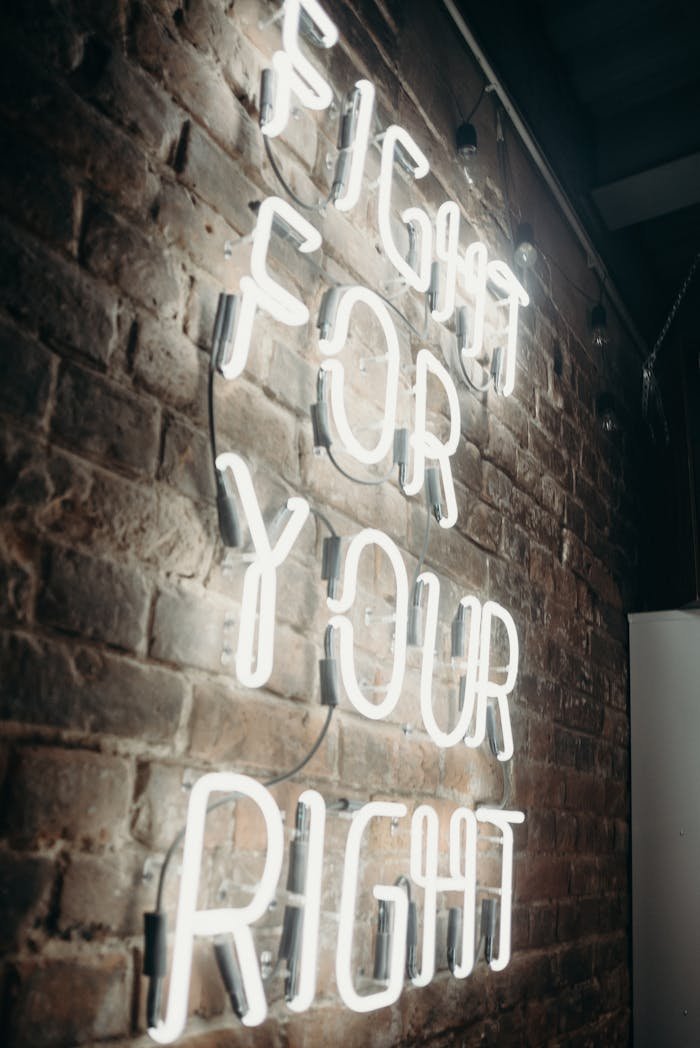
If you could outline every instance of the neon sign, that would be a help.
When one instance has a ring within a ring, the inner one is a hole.
[[[283,864],[284,833],[281,813],[268,788],[245,775],[219,771],[201,777],[192,790],[187,819],[166,1017],[148,1030],[156,1043],[172,1043],[185,1027],[194,937],[231,940],[240,977],[241,1022],[252,1027],[266,1020],[267,1003],[252,931],[275,896]],[[506,263],[490,259],[482,241],[460,248],[461,211],[456,201],[444,201],[433,222],[424,208],[406,207],[399,217],[413,247],[405,257],[397,242],[392,204],[398,166],[419,181],[431,170],[425,154],[405,129],[393,123],[382,133],[376,223],[385,254],[404,286],[426,296],[433,321],[448,325],[457,312],[457,352],[460,363],[482,357],[490,293],[503,313],[505,342],[492,368],[496,392],[509,397],[515,385],[519,309],[528,304],[528,296]],[[493,971],[503,970],[511,956],[513,826],[525,820],[522,811],[457,806],[450,817],[448,871],[441,868],[438,813],[428,804],[420,804],[410,816],[410,882],[423,896],[420,964],[408,975],[415,986],[428,986],[435,973],[438,895],[455,892],[462,901],[450,911],[449,967],[455,978],[466,978],[474,967],[477,890],[498,898],[498,950],[487,958]],[[409,582],[403,557],[396,543],[380,529],[366,527],[346,543],[340,596],[329,593],[327,631],[338,633],[340,677],[347,700],[362,717],[377,721],[392,715],[404,692],[409,628]],[[420,707],[424,728],[437,748],[480,747],[487,737],[499,762],[508,762],[515,753],[508,701],[517,681],[519,644],[513,616],[497,602],[462,596],[452,626],[453,665],[459,674],[459,712],[453,728],[439,725],[434,707],[435,665],[439,626],[440,581],[432,571],[422,571],[412,594],[425,595],[426,625],[416,641],[421,650]],[[320,368],[328,377],[332,418],[344,451],[364,466],[378,465],[391,451],[397,431],[401,344],[385,297],[368,288],[356,285],[331,289],[327,314],[319,325]],[[260,689],[270,680],[274,661],[277,572],[294,548],[311,510],[305,498],[290,496],[274,536],[266,527],[249,468],[241,456],[231,451],[217,456],[216,469],[233,477],[253,548],[244,577],[234,672],[242,686]],[[407,931],[412,917],[410,892],[404,884],[375,884],[372,891],[391,930],[381,991],[360,993],[353,958],[362,841],[373,820],[389,819],[397,823],[409,816],[404,802],[372,800],[354,813],[345,845],[335,962],[336,987],[343,1002],[355,1012],[369,1012],[396,1002],[407,977]],[[302,254],[320,249],[323,234],[286,201],[272,195],[261,203],[252,235],[250,274],[241,278],[231,328],[218,365],[225,379],[236,380],[246,368],[258,310],[289,328],[309,323],[309,307],[269,273],[267,261],[272,234],[283,233]],[[413,466],[400,485],[408,498],[428,487],[441,529],[453,528],[459,515],[451,462],[462,436],[458,389],[448,367],[423,345],[416,354],[409,447]],[[204,826],[209,796],[222,791],[254,804],[264,821],[267,839],[263,872],[246,906],[198,909],[197,898],[204,847]],[[329,108],[334,90],[299,47],[301,21],[311,25],[317,45],[331,49],[339,39],[336,27],[316,0],[284,0],[282,42],[263,78],[260,127],[269,140],[285,132],[293,99],[315,112]],[[290,1010],[307,1011],[315,998],[327,807],[318,791],[307,789],[298,797],[305,827],[305,860],[300,885],[295,882],[292,919],[299,931],[295,975],[286,998]],[[356,672],[354,620],[361,556],[372,548],[388,558],[394,580],[391,664],[379,701],[368,696]],[[384,340],[385,383],[382,415],[375,444],[368,447],[354,433],[345,407],[346,364],[339,358],[349,342],[355,309],[370,309]],[[369,80],[358,80],[341,109],[339,158],[330,202],[341,212],[350,212],[362,198],[364,169],[375,115],[375,89]],[[478,883],[480,839],[500,847],[501,884],[487,887]],[[444,440],[431,430],[428,409],[428,381],[440,387],[447,403],[448,434]],[[463,307],[457,308],[458,291],[464,292],[474,305],[468,331]],[[492,667],[493,649],[501,650],[507,641],[506,665]],[[499,714],[501,747],[488,726]]]

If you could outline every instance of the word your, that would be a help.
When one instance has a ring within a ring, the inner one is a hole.
[[[231,936],[236,953],[247,1008],[240,1018],[246,1026],[257,1026],[267,1018],[267,1004],[251,926],[262,917],[275,895],[283,863],[284,832],[281,814],[269,790],[253,779],[236,773],[220,772],[201,776],[191,791],[186,828],[171,977],[165,1020],[148,1031],[157,1043],[171,1043],[179,1037],[185,1025],[194,938]],[[498,950],[489,963],[495,972],[505,968],[510,958],[513,839],[512,826],[523,821],[523,812],[491,808],[456,808],[451,815],[449,834],[449,874],[439,874],[438,816],[434,808],[424,803],[416,808],[411,818],[409,863],[412,886],[423,894],[423,921],[420,965],[411,981],[417,986],[425,986],[434,978],[435,965],[437,896],[442,892],[459,892],[462,932],[452,973],[458,978],[468,977],[474,964],[478,824],[493,827],[501,848],[501,885],[488,889],[500,899]],[[366,804],[354,814],[346,840],[336,952],[336,981],[342,1001],[355,1012],[369,1012],[394,1003],[401,993],[405,977],[409,895],[401,885],[375,884],[373,897],[391,908],[391,940],[387,984],[381,991],[361,995],[356,988],[352,959],[360,859],[363,837],[375,819],[399,821],[408,816],[405,804],[379,801]],[[265,822],[267,838],[264,868],[252,900],[240,908],[197,909],[197,897],[202,861],[205,821],[210,795],[216,792],[234,793],[253,802]],[[303,887],[295,903],[303,911],[296,988],[287,1005],[299,1013],[309,1008],[315,997],[326,815],[325,801],[317,791],[305,790],[298,799],[310,812]]]
[[[344,560],[341,597],[327,597],[327,606],[333,614],[327,623],[339,636],[339,671],[345,691],[354,708],[368,719],[379,720],[391,715],[399,700],[405,679],[409,607],[409,587],[405,564],[396,543],[380,529],[365,528],[349,540]],[[426,624],[423,641],[420,685],[421,711],[425,729],[438,747],[447,748],[464,741],[470,747],[480,747],[486,736],[486,713],[490,700],[497,705],[504,745],[498,759],[508,761],[514,752],[507,698],[516,683],[519,655],[518,635],[510,612],[494,601],[481,602],[473,594],[460,599],[452,629],[459,654],[464,657],[466,668],[460,680],[460,693],[463,703],[457,724],[447,733],[438,726],[433,711],[432,691],[434,656],[437,636],[440,581],[432,572],[422,572],[417,581],[422,591],[427,593]],[[238,679],[248,687],[260,687],[267,682],[273,669],[277,583],[277,571],[290,553],[310,513],[307,501],[299,496],[287,500],[285,519],[273,545],[264,522],[247,463],[236,453],[223,453],[217,457],[217,468],[232,475],[251,535],[253,554],[243,580],[242,609],[235,662]],[[395,588],[392,673],[379,703],[364,695],[356,674],[353,623],[349,614],[355,605],[361,556],[372,547],[383,551],[392,567]],[[500,623],[509,641],[505,680],[500,684],[491,679],[491,653],[495,623]],[[474,730],[468,730],[473,718]]]

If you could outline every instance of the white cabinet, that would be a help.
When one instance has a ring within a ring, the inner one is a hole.
[[[676,611],[630,615],[632,832],[633,980],[634,1048],[697,1048],[700,1044],[700,610]]]

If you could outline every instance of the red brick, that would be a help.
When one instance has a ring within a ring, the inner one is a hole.
[[[514,890],[514,898],[521,902],[556,900],[566,896],[568,892],[570,865],[568,860],[549,855],[535,856],[529,854],[515,863]]]

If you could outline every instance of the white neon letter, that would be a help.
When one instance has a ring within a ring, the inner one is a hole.
[[[434,808],[428,805],[420,805],[414,811],[411,824],[410,857],[410,878],[414,885],[424,890],[423,917],[423,930],[420,971],[412,979],[413,984],[420,987],[428,985],[434,976],[435,968],[436,915],[437,907],[439,832],[438,816]]]
[[[439,726],[435,718],[432,699],[434,662],[436,647],[440,590],[439,579],[432,573],[426,572],[419,575],[419,581],[423,581],[427,591],[426,624],[423,644],[421,674],[421,711],[424,727],[438,747],[449,748],[463,741],[473,714],[473,702],[477,672],[477,659],[473,658],[467,661],[466,672],[465,702],[453,730],[445,732]],[[463,597],[459,604],[470,612],[470,629],[469,651],[476,652],[479,634],[481,608],[477,597]],[[466,701],[471,696],[472,702]]]
[[[335,200],[335,207],[342,212],[350,211],[359,200],[374,108],[375,92],[374,86],[368,80],[362,79],[355,84],[355,88],[359,93],[359,102],[353,142],[347,148],[350,153],[350,167],[347,176],[345,192]]]
[[[380,436],[375,446],[369,450],[360,444],[352,432],[345,409],[344,396],[344,366],[339,360],[325,361],[322,366],[330,374],[331,404],[334,421],[344,448],[359,462],[373,464],[382,460],[392,450],[396,418],[400,363],[399,343],[395,328],[387,308],[381,298],[372,291],[362,286],[355,286],[343,291],[339,301],[331,339],[320,339],[320,351],[327,356],[336,355],[341,351],[348,337],[351,313],[356,303],[363,303],[374,313],[382,329],[386,344],[387,377],[383,418]]]
[[[288,1001],[289,1008],[296,1012],[302,1012],[308,1009],[313,1001],[316,989],[316,975],[323,861],[323,850],[325,830],[326,808],[324,798],[316,790],[306,790],[300,796],[298,802],[309,806],[311,817],[308,840],[306,875],[304,889],[303,924],[299,963],[299,980],[297,993]]]
[[[252,275],[241,277],[240,292],[231,347],[221,362],[221,372],[226,379],[235,379],[244,370],[248,357],[255,315],[258,308],[265,310],[276,320],[288,326],[299,326],[308,322],[309,312],[305,304],[276,281],[267,270],[266,261],[273,222],[279,221],[298,234],[301,239],[298,249],[302,254],[318,250],[322,242],[321,234],[287,202],[278,197],[266,197],[260,206],[254,231],[250,266]]]
[[[445,201],[438,210],[436,221],[436,231],[435,252],[438,260],[445,263],[445,288],[442,305],[431,310],[432,317],[437,321],[442,322],[449,320],[454,311],[459,247],[460,211],[459,207],[454,201]]]
[[[473,299],[473,314],[470,326],[470,334],[466,346],[458,348],[465,358],[474,358],[479,356],[483,348],[485,315],[487,298],[487,248],[484,243],[477,241],[468,246],[465,253],[464,266],[464,277],[465,289]]]
[[[338,613],[329,620],[329,625],[338,629],[340,637],[340,670],[342,682],[352,705],[367,718],[377,720],[385,717],[392,712],[400,696],[405,672],[408,599],[408,582],[404,563],[396,544],[384,533],[376,529],[365,529],[353,537],[348,548],[344,566],[343,593],[341,599],[327,598],[329,610]],[[354,658],[354,630],[352,622],[345,613],[352,607],[356,596],[359,559],[363,550],[373,543],[386,553],[393,568],[396,584],[394,647],[392,673],[383,701],[375,704],[363,695],[356,677]]]
[[[352,952],[357,890],[357,882],[362,836],[371,819],[381,817],[395,819],[405,816],[407,809],[403,803],[370,802],[354,815],[346,843],[336,958],[336,980],[340,997],[351,1010],[358,1012],[368,1012],[393,1004],[401,994],[404,977],[408,907],[406,890],[400,886],[374,885],[374,898],[393,904],[393,929],[388,986],[375,994],[361,995],[355,990],[352,971]]]
[[[412,981],[417,986],[428,985],[434,974],[436,899],[438,892],[463,892],[463,904],[461,962],[454,967],[453,974],[458,978],[465,978],[472,971],[474,960],[477,825],[473,811],[460,807],[453,812],[450,823],[450,876],[438,876],[438,815],[429,805],[421,805],[414,812],[411,829],[410,874],[413,883],[424,890],[424,920],[421,971]]]
[[[238,680],[247,687],[255,688],[264,685],[271,674],[273,665],[277,570],[289,554],[309,514],[309,506],[305,499],[296,497],[288,499],[286,507],[290,517],[285,523],[274,547],[271,546],[248,467],[242,458],[234,453],[223,453],[216,457],[216,468],[221,472],[230,468],[235,480],[255,551],[255,558],[246,570],[241,601],[241,620],[235,664]],[[256,644],[256,614],[258,618]]]
[[[425,156],[413,139],[404,129],[397,125],[390,125],[384,133],[380,171],[378,201],[378,224],[381,237],[387,256],[396,269],[411,287],[420,292],[427,292],[430,281],[430,266],[432,247],[432,228],[429,216],[420,208],[412,207],[405,209],[400,217],[404,223],[412,223],[419,228],[420,260],[418,270],[414,270],[395,245],[391,225],[391,199],[396,147],[400,144],[414,165],[414,176],[417,181],[429,172],[429,165]]]
[[[273,57],[276,86],[272,118],[262,128],[263,133],[271,137],[281,134],[287,126],[291,105],[291,93],[295,93],[304,106],[313,110],[325,110],[334,98],[331,87],[304,55],[299,46],[299,29],[302,9],[314,25],[322,47],[328,48],[334,45],[338,38],[337,28],[316,0],[285,0],[282,35],[283,51],[276,52]]]
[[[502,363],[499,384],[500,392],[505,396],[509,396],[514,390],[517,349],[517,328],[519,307],[529,305],[529,296],[506,263],[495,259],[488,264],[488,277],[499,292],[503,292],[506,297],[497,303],[508,308],[508,318],[506,328],[507,340],[504,363]]]
[[[495,971],[503,970],[509,962],[511,953],[512,880],[513,856],[513,836],[512,825],[522,823],[525,817],[523,812],[510,810],[483,808],[476,811],[476,818],[483,823],[489,823],[500,829],[502,836],[502,872],[500,890],[499,937],[498,956],[490,960],[490,967]]]
[[[270,793],[258,782],[246,776],[227,772],[206,774],[198,779],[191,791],[185,836],[172,965],[166,1019],[148,1031],[152,1039],[161,1044],[171,1043],[179,1037],[185,1025],[194,937],[230,934],[233,939],[249,1009],[241,1020],[245,1025],[254,1026],[264,1021],[267,1013],[267,1006],[250,925],[262,917],[274,896],[282,865],[284,841],[282,821],[279,810]],[[265,821],[267,836],[267,850],[263,872],[253,898],[245,907],[197,910],[197,901],[207,804],[212,792],[237,793],[254,801]]]
[[[486,712],[489,698],[494,698],[497,703],[503,739],[503,748],[498,754],[498,759],[504,762],[510,760],[513,754],[513,741],[508,702],[508,696],[513,689],[517,678],[519,655],[519,645],[516,627],[512,617],[508,611],[496,602],[486,601],[481,612],[480,637],[477,678],[475,684],[473,673],[469,672],[469,664],[473,662],[474,650],[471,646],[467,658],[468,669],[467,690],[468,697],[470,685],[474,684],[476,695],[476,717],[474,733],[465,736],[465,743],[471,747],[477,747],[483,742],[486,732]],[[502,622],[508,635],[509,650],[505,681],[501,684],[490,680],[492,625],[494,617]],[[474,633],[470,632],[470,646],[474,640]]]
[[[409,495],[415,495],[424,485],[426,460],[438,463],[446,502],[446,512],[440,521],[440,526],[447,529],[455,525],[457,518],[457,506],[450,462],[450,458],[457,450],[461,433],[461,415],[456,387],[449,373],[429,350],[421,349],[417,355],[416,366],[414,431],[411,437],[411,444],[414,450],[414,463],[413,478],[404,485],[404,492]],[[428,375],[430,371],[443,386],[448,400],[450,420],[450,432],[447,442],[443,444],[436,436],[427,429],[427,413]]]

